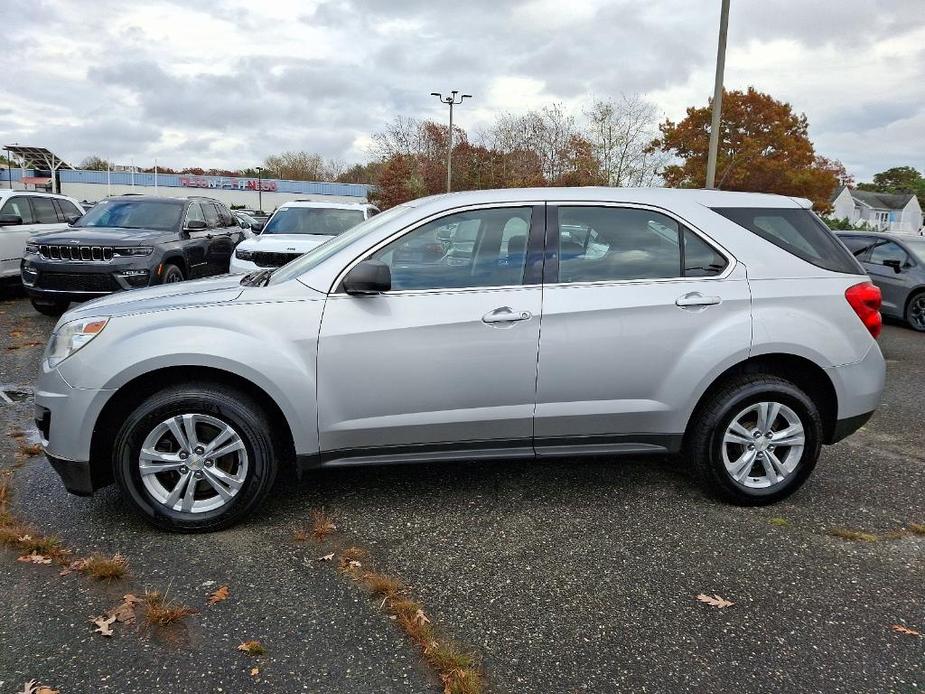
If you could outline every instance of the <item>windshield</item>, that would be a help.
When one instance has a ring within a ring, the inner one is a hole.
[[[111,227],[137,229],[172,230],[178,227],[183,207],[181,202],[162,200],[103,200],[98,203],[75,223],[74,227]]]
[[[903,239],[903,240],[908,248],[916,257],[919,262],[925,263],[925,238],[914,238],[910,239]]]
[[[277,284],[297,277],[312,269],[361,237],[413,209],[407,206],[399,205],[373,217],[343,233],[336,238],[321,245],[274,271],[268,284]]]
[[[284,207],[278,210],[263,230],[263,235],[274,234],[310,234],[336,236],[364,221],[364,214],[362,210],[329,208]]]

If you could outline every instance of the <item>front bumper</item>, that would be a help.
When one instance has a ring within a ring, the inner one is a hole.
[[[109,483],[108,466],[91,465],[91,449],[92,435],[100,413],[114,391],[106,389],[72,388],[57,369],[48,369],[44,364],[35,391],[35,413],[36,425],[42,437],[42,446],[51,465],[61,477],[68,491],[81,495],[87,495]]]
[[[140,258],[116,258],[106,261],[76,261],[50,260],[37,256],[29,256],[21,261],[21,279],[26,290],[30,297],[52,300],[80,302],[121,291],[148,286],[158,281],[154,271],[149,269],[146,257],[142,263]]]

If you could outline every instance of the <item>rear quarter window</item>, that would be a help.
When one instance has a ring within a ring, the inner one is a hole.
[[[864,270],[854,257],[817,216],[807,209],[781,208],[712,208],[715,212],[780,248],[813,265],[827,270],[849,274],[864,274]]]

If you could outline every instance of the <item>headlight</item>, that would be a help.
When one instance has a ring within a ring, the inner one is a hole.
[[[108,323],[110,317],[96,317],[92,318],[72,320],[59,327],[52,335],[48,343],[45,354],[45,359],[50,367],[55,367],[84,346],[100,333]]]
[[[243,249],[236,249],[235,253],[235,257],[240,260],[249,261],[253,259],[254,255],[254,251]]]
[[[33,243],[27,243],[25,249],[26,254],[39,254],[39,244]]]
[[[135,247],[115,247],[113,250],[113,255],[117,257],[144,256],[150,255],[153,251],[153,247],[143,246],[139,246]]]

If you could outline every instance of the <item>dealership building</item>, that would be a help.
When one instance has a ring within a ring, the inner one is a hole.
[[[0,188],[56,191],[81,201],[95,202],[108,196],[128,193],[183,197],[205,195],[233,205],[254,209],[272,210],[282,203],[295,199],[335,202],[366,202],[370,186],[358,184],[331,183],[243,177],[201,176],[185,174],[144,173],[137,171],[92,171],[75,169],[44,148],[11,146],[6,148],[20,165],[0,170]]]

